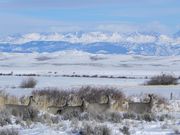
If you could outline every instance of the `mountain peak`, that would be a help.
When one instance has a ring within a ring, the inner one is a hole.
[[[81,32],[63,33],[29,33],[21,35],[15,36],[9,36],[0,40],[1,43],[20,44],[21,44],[33,41],[63,41],[73,43],[83,43],[85,44],[97,42],[105,42],[118,43],[122,42],[141,43],[150,43],[155,42],[159,35],[160,34],[149,32],[138,32],[126,34],[124,34],[116,32],[112,33],[104,32],[93,31],[95,32]]]
[[[51,52],[69,50],[74,50],[83,51],[91,53],[97,53],[104,52],[109,53],[126,54],[149,55],[180,55],[180,38],[156,33],[140,32],[133,33],[129,34],[124,34],[116,32],[112,33],[104,32],[76,32],[72,33],[28,33],[23,35],[13,36],[9,36],[5,38],[1,39],[0,50],[2,52],[40,52]]]

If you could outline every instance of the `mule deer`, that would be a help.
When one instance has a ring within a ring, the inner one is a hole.
[[[154,95],[150,94],[148,95],[150,99],[149,102],[145,103],[141,102],[132,102],[128,103],[128,108],[127,106],[128,112],[141,113],[151,113],[151,112],[153,105],[153,96]]]
[[[86,100],[85,104],[87,112],[94,113],[102,113],[108,111],[110,111],[111,107],[111,105],[112,105],[114,100],[112,100],[111,96],[107,95],[108,100],[107,103],[88,103]]]
[[[65,106],[66,106],[66,102],[63,106],[59,106],[51,105],[53,106],[48,106],[47,109],[48,112],[53,114],[57,114],[58,110],[59,110]]]
[[[81,98],[82,102],[81,105],[77,106],[69,106],[68,102],[66,100],[66,105],[62,107],[57,110],[57,114],[62,114],[74,112],[74,111],[79,112],[83,112],[84,111],[86,107],[85,102],[83,98]]]
[[[36,104],[35,99],[34,101],[33,96],[30,96],[29,99],[29,103],[27,105],[23,105],[11,104],[5,104],[5,109],[7,109],[11,114],[16,115],[22,117],[24,113],[26,113],[30,114],[30,109],[34,108]]]

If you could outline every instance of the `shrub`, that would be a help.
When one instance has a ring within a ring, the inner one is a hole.
[[[23,88],[34,88],[37,84],[37,80],[33,79],[35,78],[30,77],[30,78],[25,79],[21,82],[20,87]]]
[[[116,112],[117,113],[113,112],[112,113],[108,113],[110,114],[106,116],[108,116],[108,121],[110,121],[114,123],[120,123],[122,120],[122,115],[121,114]]]
[[[159,115],[151,113],[138,114],[130,113],[123,113],[122,119],[125,119],[138,120],[142,121],[143,120],[147,122],[155,121],[159,121],[170,120],[174,119],[174,117],[170,115],[166,114],[161,114]]]
[[[130,127],[125,126],[124,125],[122,129],[119,130],[125,135],[130,135],[129,128]]]
[[[91,59],[89,60],[95,61],[107,59],[108,58],[98,55],[94,55],[96,56],[92,56],[88,57]]]
[[[159,75],[151,77],[152,78],[148,81],[147,82],[146,84],[149,85],[177,85],[178,83],[178,78],[175,77],[171,75],[161,74],[163,75]]]
[[[17,109],[13,108],[15,109],[12,109],[11,114],[18,118],[19,118],[25,121],[31,120],[32,121],[37,121],[38,116],[39,112],[38,109],[31,107],[26,108],[28,109],[24,109],[20,112],[17,107]]]
[[[86,120],[86,121],[90,120],[90,114],[86,112],[85,112],[81,113],[81,114],[79,118],[80,121]]]
[[[110,129],[106,126],[102,125],[94,125],[90,124],[92,125],[88,124],[85,124],[83,128],[80,130],[79,134],[82,135],[108,135],[112,134],[110,133]]]
[[[12,123],[10,117],[10,115],[7,110],[4,110],[0,111],[0,126],[4,126]],[[1,135],[1,134],[0,133],[0,135]]]
[[[41,90],[36,90],[32,92],[32,94],[33,96],[38,98],[40,97],[44,97],[45,99],[48,103],[53,103],[50,105],[57,105],[61,106],[59,105],[64,105],[65,101],[66,99],[67,101],[68,95],[71,93],[64,90],[55,88],[46,88]]]
[[[89,121],[93,120],[91,121],[101,122],[105,122],[120,123],[122,121],[123,117],[121,114],[122,113],[113,112],[109,112],[101,114],[92,113],[84,112],[83,113],[77,110],[74,110],[70,112],[67,112],[61,115],[61,119],[66,120],[71,120],[76,119],[80,121]]]
[[[61,119],[60,118],[59,116],[49,115],[51,114],[45,113],[44,114],[38,115],[36,122],[39,122],[44,124],[44,123],[48,124],[46,123],[50,124],[54,123],[55,124],[59,123]]]
[[[106,95],[110,95],[114,98],[113,99],[117,100],[126,98],[125,97],[125,95],[119,90],[115,88],[107,87],[98,87],[84,86],[86,87],[82,87],[77,91],[79,92],[77,92],[79,96],[84,98],[87,101],[91,103],[98,102],[96,103],[100,102],[101,97]]]
[[[45,56],[41,56],[36,58],[34,58],[38,61],[44,61],[52,59],[52,58]]]
[[[106,112],[108,113],[98,114],[89,114],[90,116],[89,115],[90,120],[94,120],[98,122],[107,122],[116,123],[120,123],[122,121],[123,117],[120,113],[116,112]]]
[[[19,135],[19,133],[16,129],[12,128],[8,128],[4,129],[1,129],[0,131],[0,135]]]
[[[97,114],[85,112],[83,113],[82,113],[77,117],[75,118],[79,118],[77,119],[81,121],[85,120],[88,121],[89,119],[89,121],[104,122],[120,123],[122,121],[123,117],[121,114],[121,113],[114,112],[110,112],[99,114]]]
[[[177,135],[179,135],[180,133],[180,128],[176,127],[172,130],[174,130],[174,134]]]
[[[174,119],[172,115],[171,117],[169,114],[163,114],[159,116],[157,116],[157,120],[162,121],[167,120]]]
[[[123,118],[126,119],[136,119],[137,117],[138,116],[134,113],[123,113]]]
[[[74,111],[67,112],[62,115],[62,119],[67,120],[71,120],[75,118],[81,119],[81,112],[78,110],[72,110]]]
[[[145,114],[141,114],[137,116],[138,121],[139,120],[143,120],[149,122],[157,120],[155,119],[158,117],[152,114],[146,113]]]
[[[142,114],[128,113],[123,113],[123,119],[127,119],[138,120],[143,120],[148,122],[155,121],[157,121],[155,120],[159,117],[153,114],[147,113]]]

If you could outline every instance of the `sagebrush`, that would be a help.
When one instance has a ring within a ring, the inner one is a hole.
[[[27,78],[22,81],[20,85],[21,88],[34,88],[37,84],[37,80],[31,77],[29,78]]]
[[[158,75],[151,77],[149,81],[148,80],[146,84],[149,85],[177,85],[178,83],[178,78],[177,78],[172,75],[162,74],[163,75]]]
[[[0,131],[0,135],[19,135],[19,134],[18,130],[17,130],[13,128],[4,128],[6,129],[1,129]]]

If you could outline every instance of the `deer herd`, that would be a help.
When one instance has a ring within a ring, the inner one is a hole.
[[[49,113],[56,114],[62,114],[74,111],[75,110],[82,112],[86,111],[87,112],[94,113],[98,113],[100,114],[106,112],[111,112],[113,111],[112,107],[113,105],[116,101],[109,95],[105,95],[107,98],[107,102],[105,103],[92,103],[87,101],[83,98],[79,98],[81,99],[81,104],[74,106],[70,105],[67,99],[65,103],[65,104],[61,106],[54,106],[56,105],[49,106],[48,105],[47,110]],[[149,101],[147,102],[131,102],[127,100],[124,99],[122,103],[121,110],[128,112],[139,113],[141,114],[146,113],[151,113],[154,102],[153,101],[153,95],[151,94],[149,94]],[[21,116],[21,112],[23,112],[23,111],[33,107],[34,107],[35,105],[38,110],[37,103],[34,99],[33,96],[30,96],[29,99],[29,103],[26,105],[25,105],[5,104],[5,108],[12,112],[12,110],[16,109],[19,116],[20,114]]]

